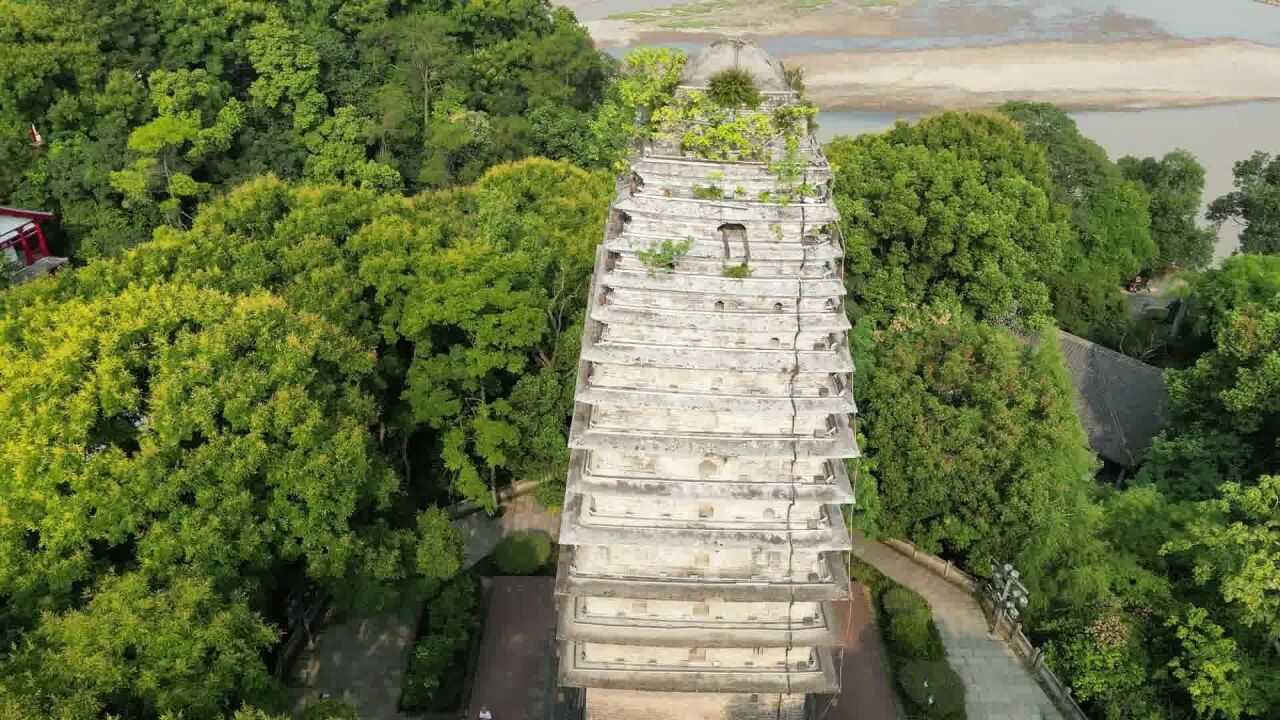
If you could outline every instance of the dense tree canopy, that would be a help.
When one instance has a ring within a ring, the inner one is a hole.
[[[1006,330],[974,321],[958,308],[932,307],[902,310],[884,329],[871,331],[864,320],[856,332],[870,333],[876,354],[860,362],[860,397],[868,454],[875,457],[883,528],[890,535],[908,537],[934,550],[944,549],[973,567],[985,567],[991,558],[1005,559],[1010,549],[1026,547],[1087,485],[1093,461],[1073,409],[1070,390],[1060,359],[1050,339],[1025,344]]]
[[[1068,229],[1048,201],[1042,157],[1027,145],[1018,126],[992,115],[945,113],[910,126],[902,124],[889,133],[834,140],[827,149],[829,159],[838,169],[833,191],[840,210],[847,259],[846,282],[858,313],[886,317],[905,305],[936,300],[955,300],[989,320],[1018,326],[1043,324],[1050,317],[1051,307],[1043,272],[1059,266]]]
[[[1157,439],[1140,478],[1155,483],[1173,499],[1208,499],[1224,482],[1249,483],[1262,474],[1279,473],[1276,438],[1280,436],[1280,308],[1251,305],[1232,312],[1215,332],[1215,347],[1200,357],[1192,368],[1167,373],[1172,417],[1171,427]]]
[[[1157,252],[1150,229],[1149,197],[1137,184],[1127,181],[1102,148],[1081,134],[1071,117],[1052,104],[1013,102],[1000,107],[1000,112],[1022,125],[1028,139],[1042,150],[1048,161],[1051,195],[1056,204],[1066,209],[1070,219],[1069,239],[1063,243],[1062,263],[1046,274],[1059,324],[1068,331],[1116,347],[1128,323],[1120,296],[1121,286],[1153,262]]]
[[[188,232],[161,228],[156,238],[118,259],[100,261],[48,283],[17,289],[7,300],[17,306],[38,295],[79,296],[118,291],[138,281],[181,281],[236,294],[269,289],[297,308],[320,315],[376,348],[379,363],[371,387],[382,396],[383,410],[378,422],[394,431],[394,453],[414,484],[428,492],[450,491],[488,503],[495,474],[516,471],[535,477],[555,477],[567,459],[561,419],[568,416],[586,288],[611,186],[607,177],[549,161],[533,160],[494,169],[473,186],[425,194],[411,199],[349,187],[295,187],[271,177],[249,183],[204,208]],[[413,470],[453,478],[444,483]]]
[[[852,518],[863,528],[909,539],[982,575],[990,558],[1015,563],[1032,592],[1023,621],[1090,715],[1115,720],[1206,717],[1263,718],[1280,703],[1280,664],[1270,643],[1276,620],[1275,468],[1277,427],[1275,305],[1280,278],[1269,257],[1243,256],[1194,278],[1190,294],[1194,367],[1170,374],[1172,418],[1132,486],[1120,492],[1097,488],[1060,359],[1050,338],[1016,340],[1000,326],[1011,319],[991,287],[1037,288],[1017,298],[1040,297],[1048,286],[1060,327],[1119,347],[1132,329],[1119,288],[1143,266],[1198,265],[1211,253],[1212,234],[1195,227],[1202,172],[1192,157],[1174,151],[1161,160],[1123,160],[1119,168],[1062,113],[1052,106],[1015,104],[1002,109],[1027,129],[981,115],[943,114],[884,133],[831,143],[829,157],[838,170],[834,194],[844,217],[848,275],[864,456],[859,465],[859,505]],[[993,282],[973,268],[997,268]],[[1017,228],[1001,225],[1007,216],[1020,218]]]
[[[586,286],[612,185],[607,178],[544,159],[497,167],[473,185],[408,197],[349,186],[297,186],[266,176],[205,204],[186,231],[162,226],[153,239],[121,255],[0,294],[0,409],[7,427],[23,427],[0,453],[0,483],[7,507],[0,526],[0,633],[18,644],[0,665],[0,697],[49,717],[96,717],[106,711],[151,718],[173,710],[192,718],[218,717],[244,700],[270,706],[276,685],[262,658],[279,640],[281,595],[317,585],[343,607],[375,609],[457,572],[463,546],[435,504],[464,496],[490,507],[492,485],[511,476],[562,479],[567,461],[565,442]],[[180,659],[195,653],[210,660],[205,672],[187,676]],[[179,633],[182,622],[208,627],[209,633]]]
[[[1245,253],[1264,254],[1280,254],[1280,156],[1274,157],[1260,150],[1247,159],[1236,163],[1233,170],[1235,190],[1215,200],[1210,204],[1208,219],[1220,225],[1228,219],[1238,222],[1245,227],[1240,234],[1240,250]]]
[[[457,3],[438,0],[286,3],[201,0],[176,4],[151,0],[123,3],[90,0],[18,2],[5,0],[0,14],[9,19],[0,30],[0,81],[7,90],[0,103],[0,197],[57,212],[75,255],[112,254],[143,240],[157,223],[186,227],[199,201],[217,190],[269,171],[285,178],[348,182],[376,189],[435,187],[474,180],[495,161],[518,158],[538,148],[528,113],[549,108],[585,127],[612,68],[568,10],[537,0],[501,3]],[[26,143],[28,125],[36,125],[48,144],[35,149]]]
[[[1212,259],[1216,235],[1211,228],[1200,228],[1196,223],[1200,212],[1205,179],[1205,170],[1192,154],[1185,150],[1177,149],[1158,159],[1151,157],[1140,159],[1128,156],[1121,158],[1118,164],[1124,176],[1144,189],[1150,197],[1151,234],[1158,254],[1153,262],[1157,269],[1183,268],[1196,269],[1207,266]]]
[[[224,698],[257,698],[273,687],[258,655],[277,635],[251,611],[304,577],[337,590],[354,585],[368,596],[397,592],[401,582],[438,569],[416,566],[414,528],[395,530],[374,518],[400,496],[399,480],[380,457],[369,430],[377,410],[365,387],[371,379],[374,358],[354,340],[318,317],[296,312],[279,299],[260,293],[237,297],[189,287],[161,285],[51,305],[37,304],[0,317],[0,407],[5,427],[25,429],[6,435],[0,457],[6,509],[0,532],[0,595],[6,597],[0,630],[11,641],[26,634],[20,652],[0,663],[0,675],[21,683],[15,691],[46,697],[52,715],[96,716],[100,708],[186,709],[200,717],[221,709]],[[191,653],[221,662],[181,669]],[[192,627],[209,627],[208,635],[192,634]],[[79,688],[77,693],[52,692],[57,687]],[[93,600],[78,607],[86,590]]]
[[[1205,272],[1195,279],[1190,297],[1192,329],[1195,334],[1209,337],[1225,323],[1233,311],[1254,304],[1280,308],[1280,257],[1267,255],[1238,255],[1224,259],[1221,265]]]

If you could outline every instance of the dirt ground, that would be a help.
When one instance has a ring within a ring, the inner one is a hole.
[[[975,48],[955,48],[913,51],[849,51],[787,57],[783,59],[804,67],[809,97],[822,109],[856,109],[933,110],[956,107],[993,107],[1011,99],[1052,101],[1069,110],[1199,106],[1280,98],[1280,48],[1238,41],[1194,41],[1162,39],[1113,43],[1041,43]]]

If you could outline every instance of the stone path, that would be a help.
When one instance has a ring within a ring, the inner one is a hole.
[[[291,690],[291,712],[297,718],[316,697],[331,696],[347,700],[363,720],[398,720],[404,716],[398,710],[403,675],[419,619],[419,610],[415,608],[394,614],[370,618],[355,618],[325,627],[317,636],[313,646],[303,651],[294,668],[296,689]]]
[[[555,658],[556,614],[554,595],[555,577],[495,577],[492,584],[472,690],[468,718],[478,718],[482,708],[487,708],[496,720],[544,720],[549,717],[555,698],[556,665]]]
[[[887,546],[854,533],[854,554],[893,580],[920,594],[931,606],[934,620],[953,666],[964,682],[966,689],[966,708],[969,718],[987,720],[1062,720],[1062,716],[1016,655],[1004,642],[989,635],[987,618],[970,594]]]
[[[416,633],[419,608],[408,611],[372,618],[354,618],[327,626],[318,633],[313,645],[303,651],[295,666],[295,688],[292,692],[292,710],[296,717],[316,697],[327,695],[344,698],[351,703],[363,720],[401,720],[410,716],[400,713],[397,706],[409,651]],[[466,564],[468,568],[490,553],[503,537],[520,530],[543,530],[556,539],[559,529],[559,516],[549,513],[528,493],[509,500],[503,515],[493,518],[480,511],[455,519],[452,524],[463,533],[466,541]]]
[[[854,582],[850,602],[836,604],[836,610],[845,632],[841,672],[841,694],[835,699],[829,712],[818,714],[825,720],[898,720],[898,714],[887,670],[887,664],[878,630],[871,612],[871,601],[867,588]]]

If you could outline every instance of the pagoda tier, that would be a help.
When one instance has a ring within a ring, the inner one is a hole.
[[[841,508],[855,499],[845,460],[857,457],[848,349],[837,213],[828,193],[832,172],[807,132],[800,144],[802,197],[781,184],[776,169],[766,162],[717,162],[690,157],[662,136],[639,154],[616,199],[596,261],[577,382],[557,584],[562,685],[587,688],[587,718],[664,717],[730,717],[796,717],[804,708],[804,694],[838,691],[841,629],[832,605],[849,597],[844,554],[852,547]],[[773,63],[749,45],[719,43],[687,69],[688,92],[714,67],[741,66],[746,56],[769,109],[799,102]],[[654,265],[664,243],[677,249],[667,267]],[[701,693],[693,706],[670,694]]]

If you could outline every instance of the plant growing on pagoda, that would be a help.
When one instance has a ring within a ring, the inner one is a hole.
[[[724,194],[722,189],[718,186],[714,184],[703,185],[697,184],[693,184],[693,190],[694,196],[699,199],[712,200],[718,200],[723,198]]]
[[[723,276],[734,279],[745,279],[751,277],[753,271],[745,261],[738,265],[729,265],[724,267],[723,272]]]
[[[708,97],[722,107],[731,108],[743,106],[755,109],[762,103],[762,96],[755,86],[754,78],[750,72],[737,68],[729,68],[713,75],[710,80],[708,90]]]
[[[678,242],[668,239],[659,244],[655,243],[646,250],[641,250],[636,254],[647,270],[649,275],[653,276],[659,271],[669,273],[674,270],[676,263],[691,249],[694,239],[690,236]]]
[[[803,67],[786,65],[784,64],[783,68],[785,80],[789,88],[797,93],[803,94],[805,90],[804,75],[804,71]]]
[[[669,48],[641,48],[629,52],[624,59],[622,69],[614,82],[609,86],[607,95],[589,126],[593,141],[592,154],[596,164],[618,170],[625,168],[630,143],[650,139],[659,127],[657,112],[661,109],[670,106],[687,58],[685,53]]]

